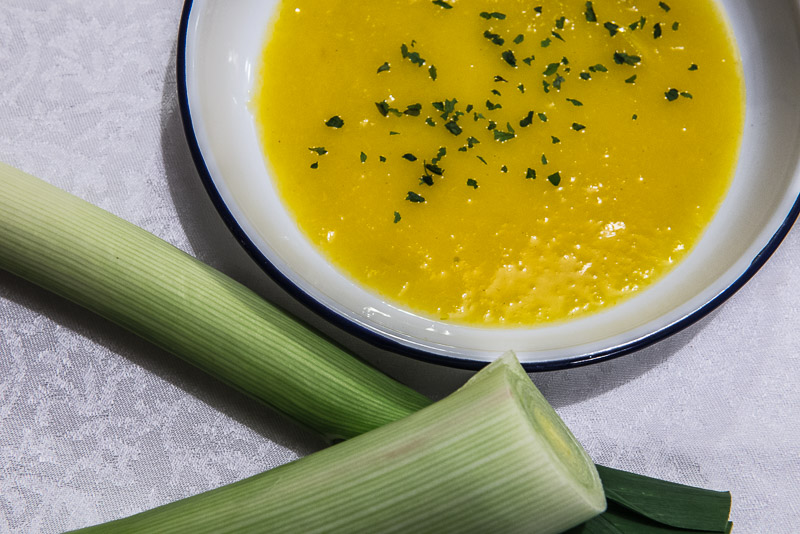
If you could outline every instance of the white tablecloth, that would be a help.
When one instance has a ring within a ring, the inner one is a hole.
[[[10,274],[0,271],[0,532],[55,532],[113,519],[241,479],[323,447],[319,438],[121,329]],[[239,280],[330,333],[388,373],[432,396],[441,396],[463,382],[470,374],[389,355],[336,332],[293,302],[259,271],[230,236],[202,189],[183,136],[176,95],[175,56],[181,0],[85,1],[1,0],[0,5],[0,159],[44,179],[142,227]],[[800,531],[800,335],[796,324],[800,311],[800,232],[796,228],[769,262],[748,285],[711,316],[662,343],[624,358],[575,370],[536,375],[532,377],[597,462],[671,480],[733,492],[733,516],[738,532],[790,533]]]

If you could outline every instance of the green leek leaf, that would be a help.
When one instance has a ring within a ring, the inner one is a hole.
[[[731,504],[731,493],[707,490],[643,476],[598,465],[598,471],[605,486],[608,499],[662,524],[684,529],[692,529],[700,531],[724,532],[727,526]]]

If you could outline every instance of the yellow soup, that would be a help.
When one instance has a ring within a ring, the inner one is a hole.
[[[595,312],[628,298],[668,272],[695,244],[724,197],[734,169],[743,123],[743,83],[736,49],[720,12],[712,0],[562,0],[453,0],[325,0],[284,0],[264,54],[254,104],[265,150],[281,196],[300,228],[331,262],[362,285],[416,313],[451,322],[486,325],[534,325]]]

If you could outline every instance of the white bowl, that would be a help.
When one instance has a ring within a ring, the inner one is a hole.
[[[179,39],[178,77],[182,115],[195,162],[215,205],[236,237],[265,271],[301,301],[336,324],[374,344],[402,354],[459,367],[476,368],[512,348],[528,370],[554,369],[578,365],[628,353],[668,336],[704,316],[738,290],[772,254],[797,217],[800,206],[800,23],[798,0],[718,0],[730,22],[741,52],[747,90],[746,119],[740,158],[730,191],[697,246],[673,271],[641,293],[605,311],[563,323],[531,328],[486,328],[455,325],[416,315],[374,294],[332,267],[304,236],[279,200],[263,155],[249,101],[263,47],[278,0],[186,0]]]

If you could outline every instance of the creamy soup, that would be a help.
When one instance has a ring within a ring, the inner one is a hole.
[[[451,322],[495,326],[535,325],[596,312],[634,295],[663,276],[692,249],[722,201],[733,174],[743,125],[744,88],[737,51],[722,15],[712,0],[529,1],[525,0],[385,0],[366,2],[339,0],[283,0],[266,46],[252,105],[279,194],[305,234],[332,263],[362,285],[417,314]]]

